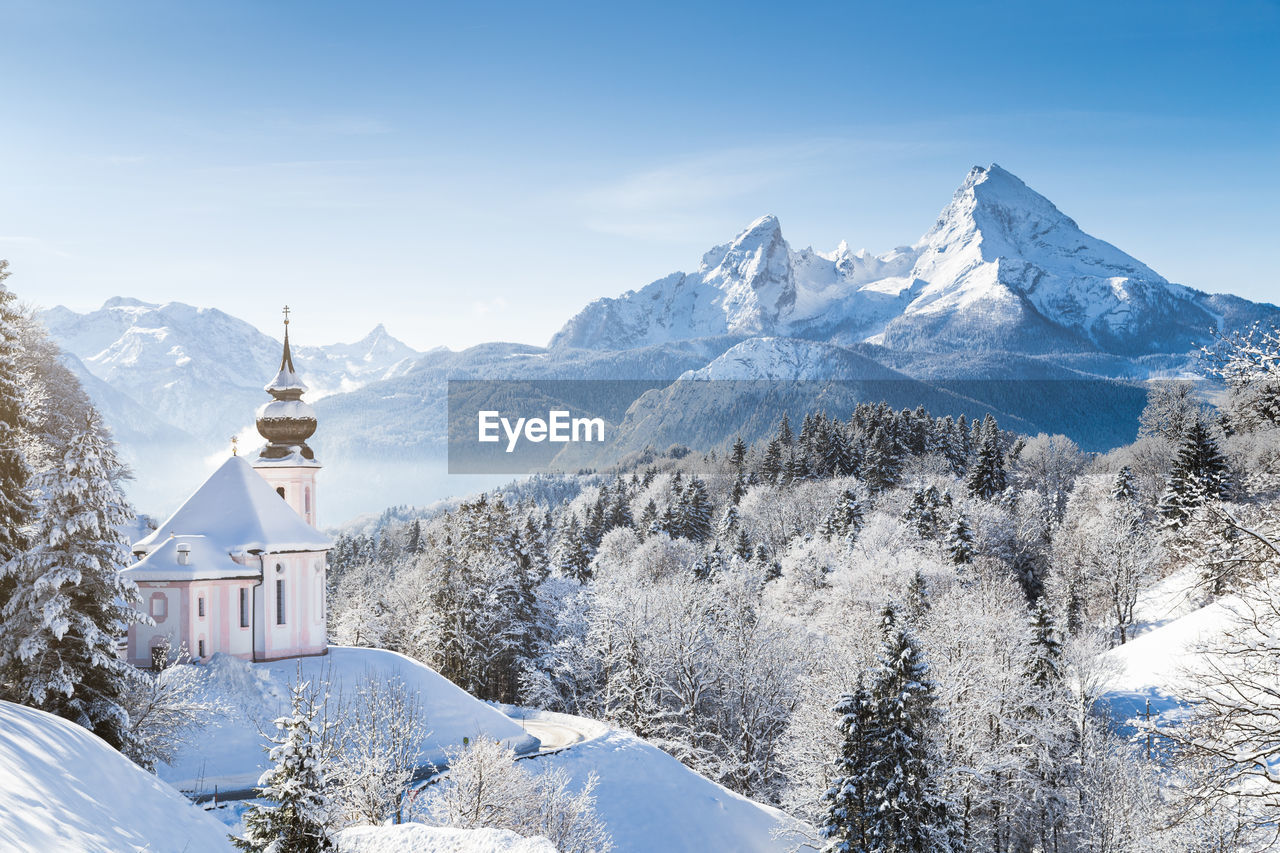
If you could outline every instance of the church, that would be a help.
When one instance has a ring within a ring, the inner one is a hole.
[[[141,608],[154,624],[129,626],[126,657],[134,666],[151,666],[159,649],[184,647],[194,661],[220,652],[253,662],[326,653],[326,553],[332,544],[316,527],[316,477],[321,467],[306,441],[317,430],[314,409],[301,398],[306,389],[295,370],[290,354],[288,307],[280,371],[264,389],[272,398],[256,411],[256,429],[267,442],[251,461],[233,453],[161,526],[131,547],[137,562],[121,572],[141,590]]]

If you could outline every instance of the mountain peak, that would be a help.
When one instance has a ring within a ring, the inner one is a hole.
[[[108,299],[103,303],[102,310],[107,310],[120,307],[156,309],[161,306],[155,303],[150,303],[136,298],[124,296],[115,296]]]

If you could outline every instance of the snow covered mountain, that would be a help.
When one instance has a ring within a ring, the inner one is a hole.
[[[1126,355],[1185,352],[1206,339],[1211,328],[1238,326],[1275,312],[1234,297],[1212,295],[1174,284],[1114,246],[1089,235],[1049,201],[999,165],[973,168],[933,227],[916,243],[877,257],[841,244],[834,252],[791,251],[772,215],[755,221],[734,240],[707,253],[695,274],[675,273],[642,289],[591,303],[554,335],[550,347],[617,349],[725,335],[741,338],[764,335],[846,343],[866,341],[897,349],[931,351],[1099,352]]]
[[[735,401],[708,399],[704,389],[663,389],[677,380],[803,380],[811,385],[788,396],[788,407],[843,406],[881,394],[895,403],[979,416],[989,410],[1022,429],[1066,433],[1088,449],[1101,450],[1129,440],[1145,392],[1133,382],[1194,369],[1189,356],[1215,329],[1242,329],[1256,322],[1280,323],[1280,309],[1227,295],[1208,294],[1172,283],[1122,250],[1094,237],[1010,172],[995,165],[972,169],[932,227],[915,243],[878,256],[841,244],[831,253],[790,249],[776,217],[762,216],[732,240],[707,251],[694,273],[674,273],[637,291],[594,301],[569,320],[546,347],[507,343],[417,353],[379,327],[355,344],[295,345],[294,356],[322,424],[312,444],[326,465],[328,522],[398,503],[421,503],[488,484],[457,485],[445,476],[446,394],[449,379],[599,379],[636,381],[634,399],[611,400],[602,415],[622,431],[620,446],[639,448],[650,442],[700,441],[710,446],[743,430],[742,413],[755,392]],[[165,512],[200,478],[175,481],[165,472],[190,469],[191,461],[225,453],[228,437],[245,430],[279,359],[279,342],[222,311],[117,298],[84,315],[58,306],[40,315],[122,442],[138,476],[130,494],[144,511]],[[822,382],[846,383],[826,392]]]
[[[246,322],[218,310],[173,302],[162,305],[121,297],[108,300],[100,310],[80,314],[58,305],[37,315],[63,350],[73,358],[72,369],[96,378],[121,396],[106,408],[127,409],[137,418],[139,409],[172,428],[202,439],[215,437],[221,442],[247,424],[262,398],[262,385],[275,372],[280,356],[281,343]],[[370,382],[402,374],[421,354],[390,336],[381,324],[357,343],[322,346],[301,344],[293,346],[294,360],[308,385],[310,400],[358,388]],[[154,424],[138,424],[139,428],[152,428]]]

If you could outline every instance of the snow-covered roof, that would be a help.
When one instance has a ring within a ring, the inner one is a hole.
[[[225,549],[218,548],[204,535],[178,535],[166,539],[138,562],[120,573],[134,581],[186,581],[254,577],[259,577],[260,570],[255,561],[249,565],[243,565],[234,561]],[[184,549],[187,555],[187,563],[182,563],[180,559]]]
[[[134,545],[133,551],[151,551],[172,535],[203,535],[214,546],[229,554],[249,551],[280,552],[328,550],[332,544],[326,537],[302,519],[267,483],[242,456],[231,456],[157,530]]]

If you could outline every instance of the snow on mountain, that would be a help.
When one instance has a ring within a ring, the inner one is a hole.
[[[728,380],[784,380],[817,381],[859,379],[866,380],[886,380],[907,378],[870,359],[834,344],[791,338],[759,337],[740,342],[702,368],[688,371],[678,378],[683,381]]]
[[[0,700],[0,836],[0,849],[15,851],[77,851],[81,853],[117,853],[121,851],[145,850],[157,853],[222,853],[232,850],[223,825],[195,807],[168,785],[141,769],[90,732],[62,718]]]
[[[1273,306],[1255,306],[1175,285],[1118,248],[1092,236],[1014,175],[995,164],[972,169],[933,227],[916,244],[878,256],[841,245],[833,252],[791,251],[774,216],[757,220],[732,242],[708,252],[696,274],[675,273],[640,290],[591,303],[552,338],[551,347],[619,349],[698,337],[778,335],[844,343],[870,341],[901,350],[1007,350],[1021,352],[1106,352],[1127,355],[1185,352],[1206,339],[1211,328],[1236,325],[1243,319],[1277,315]]]
[[[162,305],[116,296],[97,310],[80,315],[60,305],[37,314],[59,346],[78,359],[87,371],[168,424],[199,439],[223,441],[250,421],[254,408],[261,402],[263,383],[273,375],[280,359],[281,343],[246,322],[215,309],[198,308],[175,301]],[[313,400],[405,372],[420,354],[394,338],[380,325],[358,343],[322,346],[303,343],[294,347],[294,358]]]
[[[696,274],[676,273],[616,299],[601,299],[590,304],[555,336],[551,345],[599,349],[626,349],[684,339],[769,333],[794,309],[797,296],[791,253],[775,216],[763,216],[729,242],[707,251]]]

